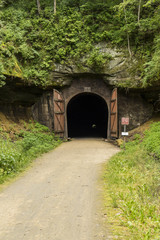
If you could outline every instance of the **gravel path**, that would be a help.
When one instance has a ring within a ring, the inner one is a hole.
[[[98,183],[98,178],[101,172],[103,163],[114,154],[119,151],[115,146],[103,141],[94,139],[79,139],[64,143],[50,153],[44,155],[35,161],[32,168],[15,182],[0,193],[0,240],[87,240],[93,240],[108,239],[101,230],[99,222],[99,207],[98,200],[99,196]]]

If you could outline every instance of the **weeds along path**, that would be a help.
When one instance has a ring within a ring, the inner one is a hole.
[[[98,177],[101,172],[102,164],[119,150],[112,145],[103,141],[94,139],[82,139],[64,143],[56,149],[36,160],[33,167],[22,177],[0,193],[0,240],[79,240],[108,239],[107,235],[104,239],[99,222],[98,186]]]

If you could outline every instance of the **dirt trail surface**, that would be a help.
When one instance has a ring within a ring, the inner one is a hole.
[[[102,164],[109,158],[119,150],[112,145],[103,141],[94,139],[81,139],[65,143],[61,145],[53,151],[43,156],[35,161],[33,168],[15,182],[0,193],[0,240],[78,240],[109,239],[109,237],[103,235],[100,228],[98,211],[98,178],[101,172]]]

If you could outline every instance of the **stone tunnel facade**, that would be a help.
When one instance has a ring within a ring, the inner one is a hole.
[[[79,94],[85,93],[91,94],[95,94],[101,97],[106,103],[108,107],[108,115],[107,130],[108,128],[107,138],[110,138],[110,104],[111,96],[113,88],[112,86],[108,85],[102,80],[95,77],[78,77],[72,82],[71,86],[63,88],[64,89],[58,90],[62,93],[64,100],[65,107],[64,116],[64,135],[67,139],[68,135],[67,114],[67,108],[68,104],[72,98]],[[139,126],[151,118],[153,112],[152,105],[150,104],[144,99],[142,94],[135,91],[130,90],[130,92],[126,92],[123,90],[118,89],[118,131],[120,136],[122,130],[121,121],[121,117],[130,117],[130,123],[126,130],[130,130]],[[53,91],[49,91],[44,93],[40,99],[32,106],[32,114],[34,119],[42,124],[46,125],[50,130],[54,130],[54,115],[53,117],[54,110]]]

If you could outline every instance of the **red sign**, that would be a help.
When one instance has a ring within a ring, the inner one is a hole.
[[[121,125],[129,125],[129,118],[127,117],[122,117],[121,121]]]

